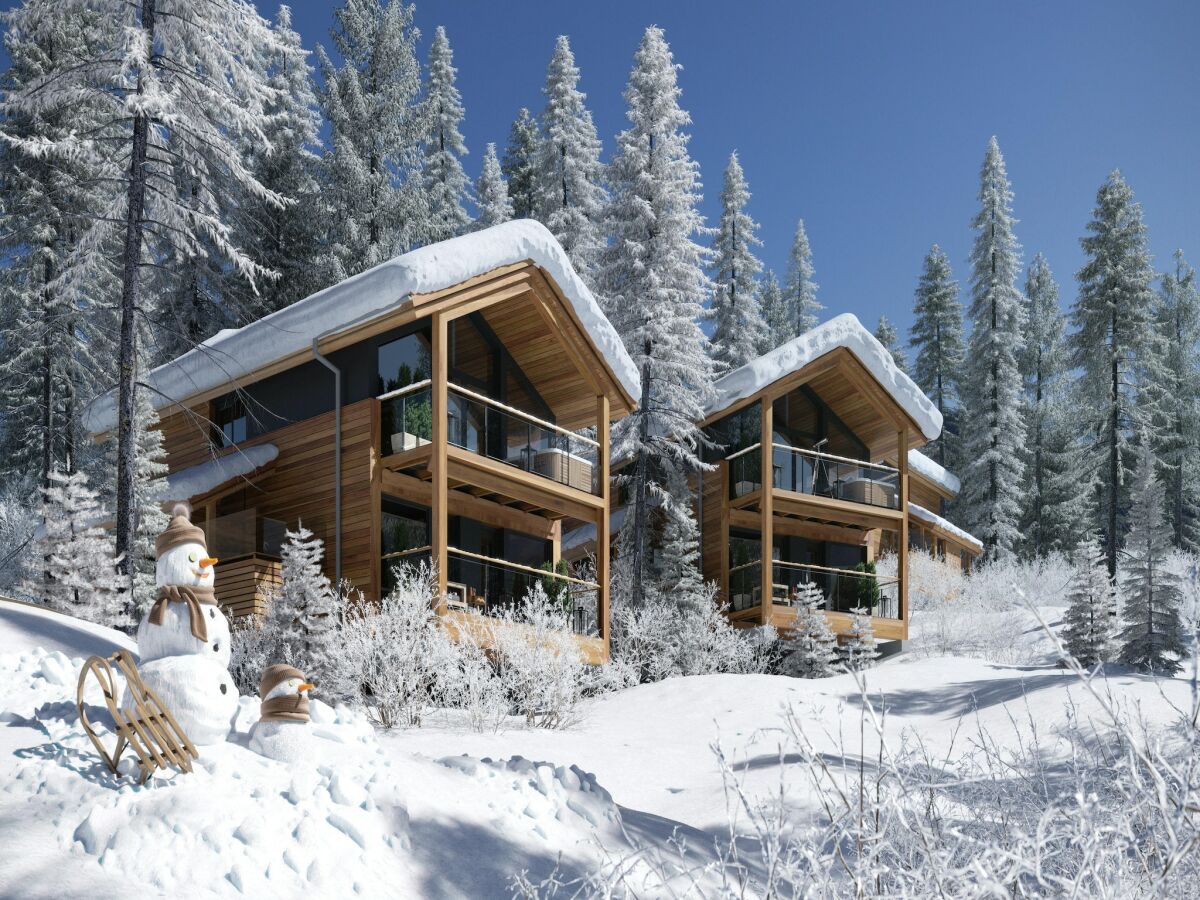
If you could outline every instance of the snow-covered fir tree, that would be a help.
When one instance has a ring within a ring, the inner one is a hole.
[[[698,166],[687,153],[689,115],[680,107],[677,68],[661,28],[647,28],[637,52],[625,96],[630,127],[619,135],[609,174],[612,197],[606,216],[610,242],[597,275],[608,315],[642,375],[638,409],[616,426],[613,455],[632,460],[624,477],[631,497],[621,534],[621,564],[629,573],[631,602],[639,606],[656,575],[649,565],[649,517],[652,495],[662,495],[667,473],[677,468],[694,469],[702,465],[697,452],[702,438],[696,425],[712,392],[712,362],[698,321],[711,284],[705,272],[706,251],[695,239],[706,230],[697,207],[700,187]]]
[[[254,140],[265,142],[265,109],[276,93],[263,79],[263,60],[278,52],[277,39],[267,23],[246,0],[215,0],[199,5],[178,0],[97,0],[86,5],[98,24],[86,48],[6,96],[7,113],[34,116],[67,114],[83,105],[96,105],[101,125],[88,131],[18,140],[14,144],[32,158],[69,159],[86,171],[87,184],[101,186],[103,214],[91,219],[66,261],[62,284],[70,303],[86,299],[95,283],[119,260],[117,375],[118,472],[116,498],[116,546],[123,568],[133,541],[134,425],[134,382],[140,359],[137,322],[151,311],[146,298],[146,260],[218,254],[237,276],[251,281],[267,273],[231,240],[229,224],[221,213],[239,198],[253,194],[280,203],[241,162],[239,148]],[[37,33],[81,11],[76,0],[37,0],[9,13],[8,26],[16,32]],[[184,189],[192,183],[203,185],[198,193]]]
[[[545,87],[546,105],[540,116],[541,134],[536,173],[537,218],[544,223],[563,247],[576,270],[590,284],[604,246],[603,215],[608,198],[603,185],[603,166],[601,162],[601,144],[590,112],[585,105],[586,95],[578,89],[580,75],[567,36],[559,36],[548,69]]]
[[[935,243],[925,257],[914,300],[914,321],[910,331],[910,344],[915,353],[912,375],[915,381],[943,415],[943,433],[926,449],[941,466],[948,468],[958,465],[957,449],[961,431],[960,384],[964,360],[962,311],[957,283],[953,278],[949,258]]]
[[[1038,253],[1029,267],[1025,283],[1026,321],[1020,365],[1024,386],[1025,455],[1028,477],[1023,500],[1022,522],[1023,546],[1032,554],[1040,557],[1054,550],[1069,551],[1076,541],[1080,521],[1086,520],[1088,475],[1082,467],[1065,401],[1064,382],[1067,359],[1064,317],[1059,306],[1059,290],[1045,257]]]
[[[1068,604],[1064,617],[1063,641],[1065,649],[1079,665],[1088,668],[1112,660],[1115,650],[1116,598],[1113,583],[1109,576],[1099,542],[1093,537],[1081,542],[1075,550],[1068,594]]]
[[[1021,380],[1018,360],[1023,344],[1024,302],[1014,283],[1020,267],[1020,248],[1013,231],[1012,192],[998,143],[992,136],[980,171],[979,210],[972,223],[976,236],[971,255],[971,280],[972,298],[969,311],[972,326],[962,387],[964,410],[964,454],[962,503],[968,528],[984,543],[986,557],[993,559],[1011,555],[1020,538],[1019,524],[1024,480],[1024,421],[1021,414]]]
[[[746,210],[750,194],[736,151],[731,154],[726,167],[721,195],[721,215],[714,239],[712,266],[713,289],[711,305],[708,314],[714,322],[712,340],[713,356],[719,371],[727,371],[741,366],[755,358],[766,339],[766,325],[758,302],[757,277],[763,266],[754,253],[754,246],[762,246],[757,234],[758,227]]]
[[[170,517],[163,509],[168,468],[159,418],[151,402],[149,390],[139,382],[135,395],[135,427],[134,438],[136,456],[133,502],[135,520],[134,539],[130,552],[131,591],[126,595],[131,621],[137,610],[147,608],[155,595],[156,539],[169,523]]]
[[[538,150],[541,143],[537,123],[528,109],[523,107],[512,124],[502,163],[502,171],[507,181],[510,198],[513,204],[513,217],[518,219],[527,218],[536,218],[540,211],[536,192]]]
[[[323,85],[319,100],[330,130],[322,171],[323,196],[329,208],[328,259],[324,263],[335,282],[389,259],[422,241],[426,230],[425,196],[420,174],[423,131],[420,105],[421,75],[415,47],[421,33],[413,24],[414,7],[399,0],[345,0],[335,12],[336,23],[330,34],[341,63],[337,65],[321,46],[317,50]]]
[[[437,26],[429,52],[427,80],[422,103],[422,116],[426,129],[422,173],[426,198],[426,228],[423,238],[429,244],[464,233],[471,221],[465,205],[469,199],[469,181],[460,159],[468,153],[460,128],[465,113],[456,81],[457,70],[453,65],[453,55],[444,27]]]
[[[252,316],[261,317],[307,296],[325,286],[332,274],[320,266],[324,223],[329,220],[317,176],[321,161],[320,115],[312,68],[298,33],[292,27],[292,10],[286,4],[279,8],[273,27],[279,51],[268,63],[267,78],[277,94],[267,103],[264,129],[268,143],[248,148],[248,164],[265,187],[289,200],[282,207],[250,197],[243,212],[243,229],[246,251],[277,276],[259,283],[259,295],[250,301]]]
[[[860,671],[870,666],[880,655],[871,620],[870,610],[863,607],[857,607],[851,610],[851,622],[846,641],[841,647],[846,668],[852,671]]]
[[[1195,271],[1187,262],[1181,250],[1175,253],[1175,272],[1162,274],[1161,299],[1156,312],[1157,339],[1154,344],[1153,365],[1146,374],[1153,397],[1153,448],[1167,496],[1167,508],[1175,547],[1192,552],[1200,551],[1200,292],[1197,288]]]
[[[653,589],[659,594],[652,599],[657,603],[672,602],[680,608],[712,605],[711,593],[707,592],[701,572],[700,549],[700,533],[693,509],[693,496],[684,473],[674,468],[668,475],[659,510],[662,519],[661,538],[655,552],[655,569],[660,577]]]
[[[815,273],[809,241],[804,220],[799,219],[789,254],[784,290],[784,294],[790,311],[791,331],[780,343],[811,330],[818,324],[818,313],[824,308],[816,299],[818,286],[813,280]]]
[[[476,202],[478,214],[475,224],[476,229],[482,229],[506,222],[513,218],[513,208],[494,143],[488,143],[484,154],[481,174],[476,183]]]
[[[774,271],[768,269],[760,280],[758,288],[758,301],[765,327],[763,340],[758,349],[760,354],[766,353],[790,339],[791,329],[791,320],[787,303],[782,288]]]
[[[1074,386],[1073,407],[1084,417],[1082,433],[1087,444],[1091,466],[1097,473],[1099,520],[1110,575],[1115,575],[1121,537],[1125,531],[1125,518],[1135,454],[1129,439],[1150,417],[1139,405],[1139,376],[1146,368],[1153,337],[1154,293],[1151,286],[1154,276],[1141,209],[1120,173],[1115,170],[1098,192],[1093,218],[1081,243],[1088,260],[1076,275],[1080,289],[1069,318],[1075,329],[1069,339],[1072,366],[1080,372]]]
[[[907,372],[907,358],[897,330],[894,325],[885,315],[881,315],[874,333],[875,338],[881,343],[891,356],[896,366],[903,372]]]
[[[814,582],[804,582],[799,586],[795,600],[796,612],[788,646],[794,648],[784,661],[782,668],[785,674],[806,678],[819,678],[832,676],[837,673],[838,654],[836,637],[829,625],[823,609],[824,598],[820,589]]]
[[[1124,547],[1120,582],[1124,602],[1120,657],[1121,662],[1158,675],[1172,676],[1180,669],[1185,650],[1180,612],[1182,597],[1179,576],[1166,565],[1171,548],[1171,529],[1166,516],[1165,490],[1155,475],[1155,459],[1143,435],[1132,485],[1132,506],[1129,514],[1130,528]]]
[[[85,473],[78,471],[69,475],[51,472],[49,486],[44,489],[41,512],[43,527],[34,552],[42,567],[41,580],[27,582],[23,589],[57,610],[111,627],[121,628],[129,625],[132,620],[126,617],[123,590],[126,580],[118,575],[112,536],[101,526],[108,514],[91,488]]]

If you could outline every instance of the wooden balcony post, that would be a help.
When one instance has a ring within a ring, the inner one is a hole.
[[[610,518],[611,513],[610,490],[610,407],[607,395],[602,393],[596,397],[597,438],[599,445],[597,449],[597,466],[600,494],[604,502],[597,514],[596,523],[596,581],[599,585],[597,600],[597,622],[603,642],[605,659],[610,659]]]
[[[906,425],[898,434],[899,503],[901,515],[900,523],[899,546],[897,555],[898,599],[904,639],[908,637],[909,606],[908,602],[909,544],[909,494],[908,449],[909,432]]]
[[[773,529],[774,489],[773,440],[773,405],[765,395],[761,400],[760,471],[761,521],[760,536],[761,582],[761,624],[770,624],[773,608]]]
[[[448,468],[447,464],[448,426],[448,356],[447,321],[443,314],[435,313],[432,319],[432,371],[431,375],[432,415],[432,446],[431,463],[432,485],[431,520],[431,560],[436,569],[436,595],[439,614],[447,612],[445,599],[448,576]]]

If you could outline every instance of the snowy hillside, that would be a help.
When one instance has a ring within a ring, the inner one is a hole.
[[[7,777],[0,788],[0,895],[12,897],[148,895],[231,896],[508,897],[515,872],[582,874],[641,845],[664,845],[679,827],[700,852],[726,829],[725,791],[710,745],[719,741],[752,795],[767,796],[780,784],[781,712],[790,705],[820,748],[840,753],[839,732],[856,735],[861,699],[849,675],[811,682],[772,676],[700,676],[640,686],[591,701],[579,726],[563,731],[526,730],[517,724],[497,734],[473,734],[448,722],[378,738],[357,714],[313,703],[319,750],[312,762],[295,768],[252,754],[244,745],[258,700],[243,697],[235,740],[204,751],[193,775],[157,779],[144,789],[109,775],[80,730],[73,701],[80,656],[128,641],[114,633],[46,612],[0,604],[0,675],[5,681],[0,748]],[[886,662],[869,673],[869,687],[888,711],[887,741],[917,733],[939,754],[963,752],[954,735],[965,722],[1015,746],[1036,725],[1045,741],[1072,715],[1085,718],[1095,711],[1073,677],[1051,667],[1012,667],[959,658]],[[1189,683],[1122,674],[1109,682],[1120,703],[1138,705],[1149,721],[1168,721],[1172,702],[1185,705]],[[816,802],[795,777],[788,798],[798,814]],[[783,776],[796,768],[785,754]],[[876,752],[868,732],[866,757]],[[843,749],[860,750],[855,736]]]

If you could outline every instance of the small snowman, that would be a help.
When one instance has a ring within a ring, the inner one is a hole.
[[[299,669],[285,664],[273,664],[265,670],[260,681],[259,694],[262,702],[260,719],[252,726],[249,735],[249,746],[251,750],[269,758],[284,762],[298,762],[311,758],[313,737],[310,726],[308,693],[313,687]]]
[[[204,531],[190,522],[190,509],[183,503],[174,507],[169,525],[156,540],[156,600],[138,627],[139,672],[146,685],[156,692],[194,744],[201,745],[225,741],[238,706],[238,694],[227,668],[230,658],[230,630],[228,621],[218,607],[214,591],[214,566],[218,560],[208,555]],[[126,694],[124,705],[132,705],[132,698]]]

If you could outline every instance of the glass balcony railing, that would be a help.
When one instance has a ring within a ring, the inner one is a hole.
[[[447,443],[552,481],[593,494],[599,494],[598,442],[507,406],[464,388],[452,385],[448,390]],[[387,456],[405,452],[430,443],[432,439],[432,398],[430,382],[423,381],[381,396],[381,455]]]
[[[564,573],[517,564],[454,548],[447,548],[447,605],[449,609],[485,615],[497,615],[503,610],[517,607],[536,584],[540,584],[550,599],[560,604],[567,616],[572,633],[583,636],[594,636],[599,633],[597,612],[599,585]],[[394,585],[393,568],[405,565],[419,566],[430,562],[431,550],[428,546],[385,555],[383,584],[385,592]]]
[[[825,599],[823,608],[829,611],[848,613],[859,607],[869,609],[874,617],[900,619],[899,579],[881,576],[867,571],[846,570],[775,560],[772,564],[772,601],[775,605],[792,606],[801,584],[816,583]],[[761,561],[756,561],[730,569],[730,604],[735,611],[759,606],[761,595]]]
[[[899,509],[899,471],[891,467],[775,443],[772,453],[772,484],[779,489],[890,509]],[[728,457],[730,478],[730,495],[733,500],[761,488],[761,446],[754,445]]]
[[[280,557],[280,549],[285,538],[286,526],[283,521],[259,516],[255,507],[215,518],[210,522],[201,523],[201,527],[204,531],[209,554],[223,561],[256,554],[276,558]]]

